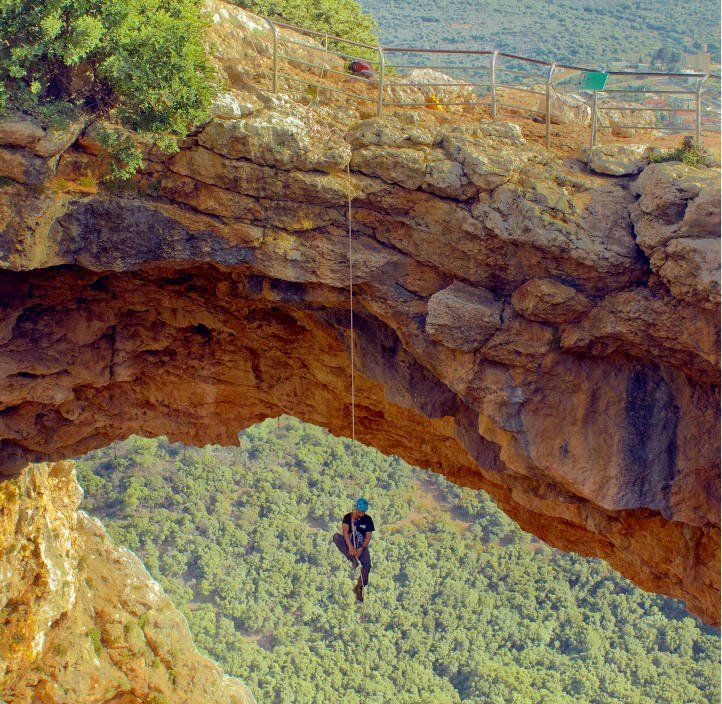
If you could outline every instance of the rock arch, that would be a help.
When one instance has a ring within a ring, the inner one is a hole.
[[[51,157],[16,126],[2,129],[0,205],[4,225],[0,238],[0,463],[6,476],[29,460],[68,458],[135,432],[192,443],[233,443],[239,428],[286,412],[344,435],[350,431],[346,211],[348,193],[353,196],[353,237],[357,295],[358,439],[466,485],[486,489],[523,528],[562,548],[604,558],[643,587],[681,598],[708,622],[719,622],[719,489],[718,288],[713,285],[719,248],[718,176],[677,165],[652,165],[633,183],[595,178],[524,140],[515,125],[457,123],[444,116],[402,113],[340,126],[329,114],[278,100],[252,87],[228,98],[246,106],[244,116],[218,115],[171,157],[148,151],[146,167],[128,191],[87,188],[88,174],[103,172],[92,128],[70,134]]]

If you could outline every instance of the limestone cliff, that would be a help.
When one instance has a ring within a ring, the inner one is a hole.
[[[579,163],[545,150],[515,124],[484,122],[458,112],[393,111],[379,119],[346,104],[308,105],[308,95],[272,95],[266,87],[269,50],[259,28],[240,10],[217,4],[214,53],[230,89],[215,103],[214,116],[169,157],[149,149],[144,169],[129,189],[96,188],[106,167],[91,125],[78,124],[57,136],[21,121],[1,125],[0,174],[7,177],[0,191],[0,303],[0,456],[7,476],[29,460],[66,458],[136,432],[195,443],[233,443],[239,428],[284,412],[349,435],[349,348],[353,343],[358,375],[357,439],[471,486],[484,488],[526,529],[559,547],[602,557],[643,587],[681,598],[708,622],[719,623],[719,172],[671,164],[650,165],[635,181],[590,176]],[[347,210],[350,197],[357,328],[353,342],[349,332]]]
[[[240,681],[224,676],[217,665],[195,651],[187,624],[133,554],[113,544],[98,521],[77,510],[81,495],[71,462],[28,466],[19,477],[0,486],[0,699],[15,704],[45,702],[135,704],[187,703],[210,704],[251,704],[252,696]]]

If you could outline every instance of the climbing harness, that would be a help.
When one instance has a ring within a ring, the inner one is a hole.
[[[363,541],[360,534],[356,528],[356,524],[358,519],[355,519],[352,514],[351,518],[352,540],[352,544],[355,549],[357,549],[363,545]],[[357,559],[358,563],[361,567],[359,579],[362,589],[366,586],[363,580],[363,567],[361,564],[360,560]],[[354,572],[355,575],[355,568],[353,568]],[[363,613],[360,615],[363,616]]]

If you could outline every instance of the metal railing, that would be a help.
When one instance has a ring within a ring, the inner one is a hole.
[[[376,102],[377,114],[381,116],[383,109],[384,78],[386,73],[384,54],[382,47],[357,42],[326,33],[263,18],[271,28],[273,43],[272,63],[273,67],[272,86],[274,92],[278,92],[278,79],[282,77],[293,82],[303,83],[309,87],[341,94],[363,101]],[[340,75],[346,79],[360,81],[364,86],[368,86],[368,79],[353,75],[344,69],[335,68],[330,65],[335,57],[352,61],[362,59],[377,66],[378,85],[373,98],[367,92],[363,93],[340,89],[327,83],[316,82],[281,69],[279,63],[282,58],[291,64],[299,64],[309,69],[319,70],[321,79],[328,73]],[[305,52],[322,53],[326,60],[321,64],[286,53],[288,45],[302,47]],[[318,40],[315,44],[303,42],[279,35],[279,27],[309,37],[311,41]],[[338,46],[351,48],[346,52],[339,50]],[[329,41],[335,44],[333,51],[329,47]]]
[[[646,79],[663,82],[662,87],[605,87],[604,91],[593,91],[592,102],[592,147],[597,145],[599,130],[606,129],[634,130],[681,133],[693,130],[697,145],[701,143],[702,133],[716,131],[704,129],[702,123],[703,101],[703,87],[710,78],[719,80],[719,77],[701,73],[670,73],[623,71],[609,72],[609,79],[614,83],[615,79],[642,81]],[[617,125],[602,124],[599,119],[612,112],[659,113],[671,122],[671,116],[685,114],[694,115],[693,125],[653,124],[625,123]],[[600,103],[600,94],[606,96],[610,95],[659,96],[693,96],[693,107],[676,107],[672,104],[658,105],[635,105],[631,106],[612,103]],[[689,84],[675,87],[675,83]]]
[[[504,110],[535,115],[545,123],[545,145],[551,146],[553,114],[552,100],[572,101],[575,106],[589,111],[588,125],[591,129],[590,150],[598,145],[601,130],[692,133],[699,145],[703,133],[719,131],[719,91],[705,94],[705,88],[720,77],[704,73],[684,73],[608,71],[608,87],[587,93],[589,99],[560,84],[574,87],[572,77],[597,72],[589,68],[545,61],[499,51],[384,47],[354,41],[330,34],[264,18],[270,29],[273,41],[272,70],[272,89],[278,93],[280,79],[305,86],[319,96],[323,90],[377,105],[376,114],[381,115],[386,107],[486,106],[494,122]],[[445,80],[416,80],[404,77],[403,71],[426,69],[443,72]],[[373,77],[353,75],[347,65],[356,59],[366,61],[373,69]],[[643,123],[611,118],[614,113],[640,117],[647,113],[647,121]],[[660,104],[628,104],[640,96]],[[692,122],[675,121],[671,116],[694,115]],[[713,112],[716,118],[709,129],[704,126],[709,112]],[[673,102],[681,97],[690,101],[685,108]],[[399,63],[390,63],[386,58],[392,55],[403,57]],[[613,102],[612,96],[626,97],[626,102]],[[342,77],[331,84],[326,76]],[[519,94],[527,97],[527,103],[519,102]],[[652,125],[651,114],[656,116]]]

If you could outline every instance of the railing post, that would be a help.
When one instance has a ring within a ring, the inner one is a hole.
[[[704,82],[708,79],[708,75],[707,75],[698,80],[696,92],[696,145],[701,146],[702,127],[701,114],[702,88]]]
[[[491,104],[492,120],[496,122],[497,116],[496,82],[495,80],[496,64],[498,52],[496,49],[491,56],[490,67],[491,98]]]
[[[379,62],[379,77],[378,86],[377,109],[377,115],[381,117],[383,110],[383,93],[384,87],[385,65],[385,58],[383,49],[380,45],[378,48]]]
[[[597,144],[597,128],[598,130],[597,121],[598,99],[598,91],[594,90],[593,92],[592,115],[592,129],[591,140],[587,163],[587,167],[589,170],[593,156],[593,151]]]
[[[273,56],[272,63],[273,61],[272,91],[277,94],[278,90],[278,30],[273,21],[268,18],[264,18],[271,29],[273,37]]]
[[[555,70],[556,64],[552,63],[549,68],[546,84],[546,146],[548,150],[551,146],[551,100],[552,78]]]

